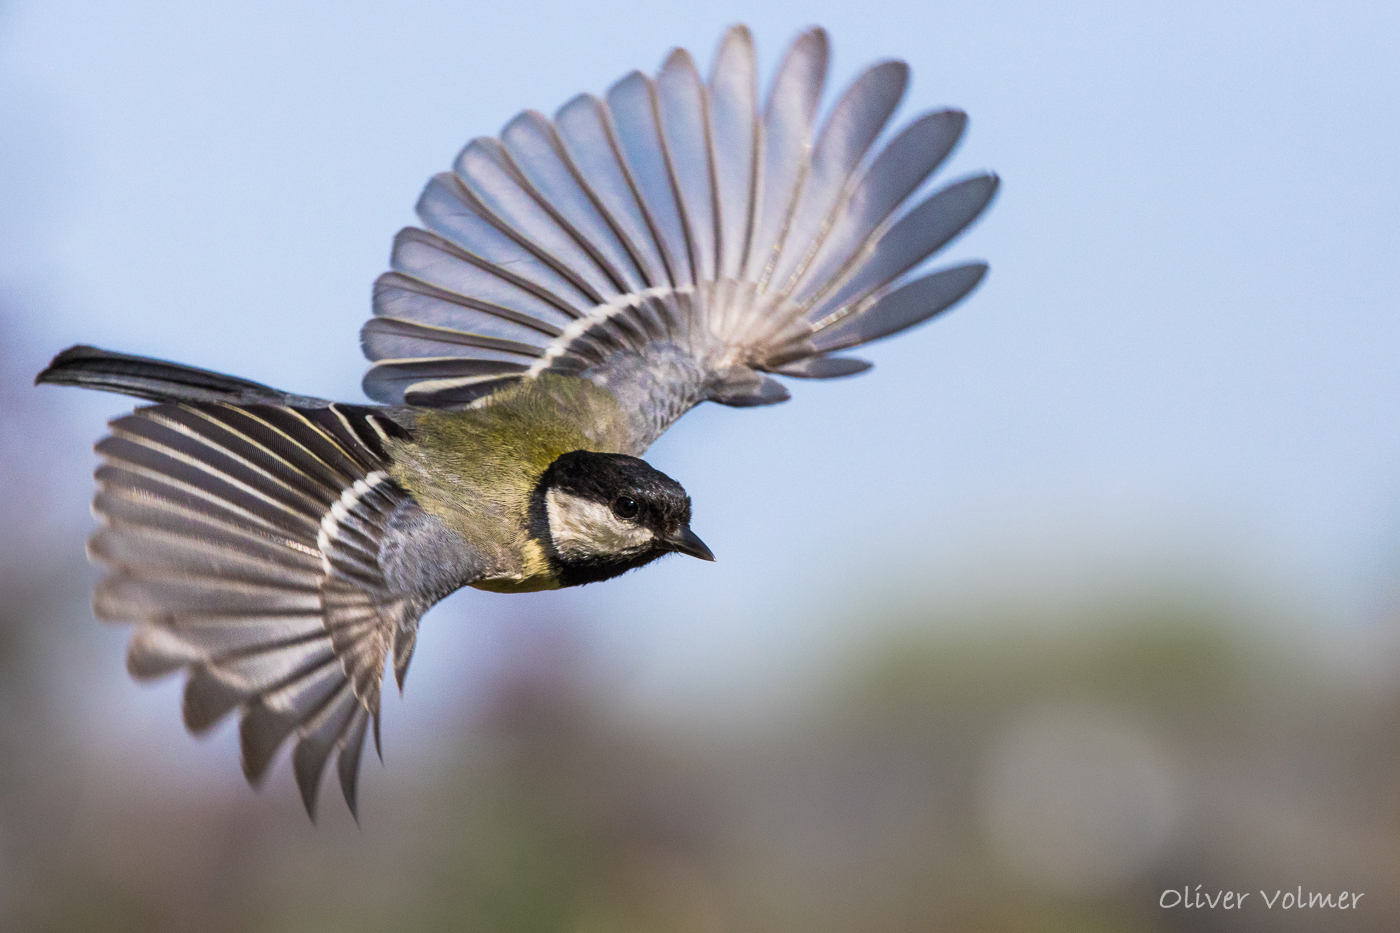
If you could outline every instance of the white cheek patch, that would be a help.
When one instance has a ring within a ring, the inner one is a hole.
[[[550,532],[556,549],[565,559],[583,559],[591,557],[616,555],[645,549],[654,542],[655,536],[650,530],[618,518],[608,505],[575,496],[557,489],[550,489],[546,494],[546,506]]]

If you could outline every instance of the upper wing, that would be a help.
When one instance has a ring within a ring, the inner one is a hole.
[[[948,185],[899,215],[902,206],[949,154],[966,124],[962,111],[926,113],[903,128],[872,158],[869,152],[903,95],[909,71],[902,62],[884,61],[863,72],[834,106],[813,143],[813,124],[827,68],[827,38],[819,28],[798,35],[783,61],[760,110],[753,43],[747,28],[734,26],[724,37],[707,84],[684,49],[671,52],[655,80],[635,71],[614,85],[604,100],[581,94],[550,119],[532,111],[514,118],[497,139],[477,138],[424,190],[417,211],[426,229],[406,228],[396,237],[391,270],[376,282],[373,317],[363,328],[367,393],[380,401],[430,407],[462,407],[513,381],[548,371],[581,376],[612,389],[633,419],[635,453],[642,451],[690,406],[707,399],[738,406],[771,404],[789,397],[783,386],[763,373],[823,379],[860,372],[870,364],[832,354],[906,329],[955,304],[981,281],[987,265],[974,261],[911,280],[909,274],[977,218],[997,190],[996,176],[981,173]]]
[[[181,403],[147,406],[112,422],[111,433],[96,446],[102,458],[94,509],[100,523],[88,551],[110,571],[96,591],[95,610],[102,619],[138,623],[127,658],[131,674],[144,679],[188,667],[183,716],[191,731],[203,731],[239,707],[243,765],[250,782],[262,777],[283,741],[295,733],[294,770],[308,812],[313,812],[320,778],[331,752],[337,751],[341,787],[353,812],[360,756],[368,724],[373,720],[377,745],[382,671],[391,652],[400,682],[412,651],[419,616],[441,593],[417,593],[396,573],[385,543],[403,544],[421,510],[387,474],[389,437],[402,436],[402,427],[365,407],[328,405],[312,410],[271,404]]]

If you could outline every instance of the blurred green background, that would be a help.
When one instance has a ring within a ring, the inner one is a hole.
[[[86,603],[95,573],[81,561],[82,509],[52,500],[55,485],[30,455],[69,457],[82,444],[56,395],[40,398],[7,368],[0,428],[28,454],[6,459],[0,628],[0,928],[9,931],[381,931],[385,930],[620,931],[958,931],[1391,930],[1400,901],[1400,673],[1391,618],[1343,629],[1179,571],[1049,592],[937,589],[914,575],[851,588],[814,621],[843,634],[841,647],[774,703],[732,719],[664,712],[643,704],[588,620],[515,618],[498,626],[463,689],[386,701],[388,765],[368,764],[358,828],[327,787],[317,826],[307,822],[283,764],[260,794],[240,784],[230,725],[204,745],[178,735],[178,697],[132,684],[110,700],[83,696],[93,681],[120,680],[122,634],[92,622]],[[1246,911],[1162,909],[1168,888],[1272,892],[1301,884],[1305,890],[1364,892],[1364,911],[1266,911],[1254,893]],[[117,704],[109,714],[158,721],[160,734],[100,735],[93,702]],[[436,719],[416,745],[392,731],[407,716]]]
[[[1400,264],[1399,99],[1395,96],[1400,13],[1382,4],[1084,4],[1057,13],[1031,3],[644,4],[232,4],[206,9],[151,0],[122,5],[30,0],[0,10],[0,703],[0,931],[802,931],[806,933],[1393,930],[1400,908]],[[584,591],[515,598],[464,592],[427,614],[405,697],[384,704],[385,767],[367,760],[357,827],[328,786],[311,826],[283,762],[258,792],[242,784],[231,725],[193,741],[179,727],[178,680],[136,686],[123,673],[124,630],[95,623],[87,601],[98,574],[83,561],[93,443],[123,399],[29,386],[50,355],[76,341],[179,359],[307,393],[358,399],[356,334],[370,286],[425,177],[524,106],[549,108],[685,44],[705,66],[721,28],[750,22],[769,70],[792,32],[814,20],[832,30],[836,88],[881,54],[909,59],[916,79],[903,115],[952,102],[972,113],[971,133],[949,175],[993,167],[1007,180],[1001,201],[954,252],[992,260],[990,282],[947,320],[872,351],[876,372],[852,382],[796,386],[791,404],[753,413],[699,409],[657,445],[649,459],[685,484],[718,564],[672,561]],[[1267,909],[1260,890],[1365,892],[1356,911]],[[1253,891],[1242,910],[1162,908],[1165,890]]]

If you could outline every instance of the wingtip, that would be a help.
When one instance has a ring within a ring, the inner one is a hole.
[[[337,770],[343,797],[357,826],[360,826],[357,799],[358,782],[360,759],[362,755],[366,727],[369,716],[368,712],[362,709],[357,715],[356,723],[342,740],[337,757]]]
[[[298,743],[293,753],[294,774],[303,805],[313,825],[316,821],[316,815],[319,787],[325,761],[324,757],[317,758],[317,753],[308,742],[304,740]]]
[[[309,799],[305,793],[302,794],[302,798],[309,821],[315,826],[317,822],[315,804],[316,804],[314,792]]]
[[[903,59],[888,58],[874,62],[857,76],[857,80],[861,80],[867,75],[880,75],[886,73],[895,73],[901,86],[901,94],[906,87],[911,73],[911,68]]]
[[[184,688],[182,702],[182,719],[187,730],[194,735],[201,735],[207,732],[241,703],[244,698],[244,694],[213,675],[203,666],[191,666]]]
[[[253,788],[261,788],[281,747],[296,726],[294,720],[284,716],[280,716],[259,699],[249,702],[245,708],[239,725],[240,745],[240,760],[245,778]]]
[[[747,76],[748,92],[755,99],[757,94],[756,49],[752,34],[747,26],[741,23],[732,25],[724,32],[715,51],[707,84],[713,92],[717,86],[743,76]]]
[[[188,646],[170,631],[153,623],[148,622],[139,626],[129,642],[126,657],[126,668],[129,675],[139,681],[153,680],[175,672],[195,659]]]
[[[1002,179],[996,172],[986,171],[981,176],[985,181],[987,188],[984,202],[974,218],[969,222],[969,226],[982,216],[999,195]]]
[[[751,45],[753,44],[753,37],[750,29],[745,23],[735,23],[727,27],[721,38],[721,44],[725,44],[731,42],[740,42]]]
[[[76,361],[111,355],[109,351],[105,351],[91,345],[75,344],[61,351],[52,358],[47,366],[36,375],[34,381],[35,386],[42,384],[61,384],[63,380],[59,379],[59,374],[70,364]]]
[[[609,108],[620,108],[619,101],[635,87],[640,86],[646,94],[652,93],[653,79],[640,69],[633,69],[615,82],[609,88],[604,96]]]
[[[814,46],[820,62],[818,69],[824,80],[830,60],[831,46],[829,34],[825,28],[819,25],[812,25],[802,32],[793,43],[793,49],[797,47],[798,43],[805,40],[811,42]]]
[[[819,355],[804,358],[777,368],[773,372],[788,377],[819,380],[823,379],[842,378],[861,374],[873,368],[873,364],[857,358]]]
[[[681,47],[674,47],[664,58],[660,71],[664,73],[679,68],[693,72],[697,70],[693,57],[689,51]]]
[[[770,83],[764,108],[765,120],[772,119],[772,114],[785,110],[779,102],[790,97],[788,106],[800,106],[802,115],[809,127],[815,118],[827,77],[830,59],[830,47],[826,31],[820,27],[813,26],[798,34],[789,45]]]
[[[361,826],[358,813],[357,796],[356,776],[352,775],[347,781],[343,769],[341,775],[341,785],[342,795],[349,811],[357,827]]]

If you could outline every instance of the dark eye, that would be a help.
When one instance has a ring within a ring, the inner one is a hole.
[[[635,518],[639,511],[639,506],[635,500],[627,496],[618,496],[611,504],[612,509],[619,518],[626,519]]]

